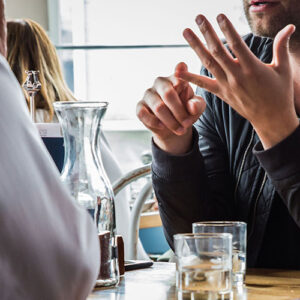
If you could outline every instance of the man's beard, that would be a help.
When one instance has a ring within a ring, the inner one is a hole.
[[[246,16],[250,27],[253,32],[257,35],[265,37],[274,38],[279,31],[287,25],[292,23],[287,19],[285,15],[281,16],[274,16],[267,25],[268,26],[264,26],[260,23],[256,25],[255,21],[252,20],[248,13]],[[263,18],[263,15],[257,15],[256,19]]]
[[[300,46],[300,17],[299,19],[300,9],[299,0],[291,0],[289,6],[286,10],[282,10],[279,14],[275,15],[271,18],[270,18],[268,23],[257,22],[260,18],[264,18],[264,14],[256,14],[255,19],[252,18],[249,12],[248,2],[247,0],[243,0],[245,14],[250,27],[253,33],[260,36],[268,37],[273,39],[279,31],[289,24],[293,24],[299,29],[295,31],[291,38],[291,44]]]

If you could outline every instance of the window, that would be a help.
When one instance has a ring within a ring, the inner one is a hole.
[[[155,77],[160,76],[167,76],[172,73],[176,64],[181,61],[186,62],[192,72],[198,73],[200,69],[200,61],[186,43],[182,36],[182,31],[189,26],[197,32],[197,28],[194,22],[196,15],[201,12],[209,18],[217,29],[215,18],[219,12],[225,13],[232,21],[241,35],[249,32],[248,26],[245,20],[242,5],[242,0],[211,0],[207,1],[201,0],[111,0],[107,1],[93,0],[51,0],[50,23],[50,32],[55,32],[56,22],[59,24],[54,37],[63,65],[68,84],[74,91],[77,98],[85,100],[101,100],[111,102],[105,120],[117,121],[124,120],[136,120],[135,113],[136,102],[141,99],[146,88],[151,86]],[[52,10],[58,10],[59,20],[51,20],[51,15],[55,15]],[[133,126],[140,126],[135,122]]]

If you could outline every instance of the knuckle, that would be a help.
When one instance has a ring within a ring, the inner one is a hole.
[[[136,114],[138,114],[138,112],[142,109],[143,105],[143,101],[142,100],[140,101],[136,104]]]
[[[157,127],[158,121],[157,117],[156,117],[149,112],[145,106],[142,106],[140,110],[137,112],[137,116],[139,119],[144,125],[145,126],[152,131],[154,131]]]
[[[154,127],[155,129],[155,123],[152,118],[151,118],[148,116],[147,116],[144,121],[143,124],[149,128],[149,129],[153,130]]]
[[[165,88],[163,92],[163,95],[162,95],[164,99],[169,99],[174,97],[175,95],[175,93],[173,89],[169,88]]]
[[[239,41],[235,40],[230,43],[231,50],[235,53],[240,51],[241,47],[241,41]]]
[[[160,103],[156,103],[154,106],[153,111],[155,115],[158,115],[165,111],[167,109],[166,105],[162,102],[158,102]]]
[[[221,50],[224,50],[220,48],[222,47],[216,46],[212,48],[211,51],[210,51],[213,57],[220,58],[224,57],[224,52]]]
[[[243,74],[245,78],[253,78],[254,75],[255,77],[255,73],[253,69],[251,68],[246,68],[248,69],[244,70]]]
[[[205,82],[199,81],[197,84],[197,86],[201,86],[200,87],[206,90],[208,87],[206,83]]]
[[[142,121],[145,117],[147,114],[147,110],[146,110],[144,105],[141,100],[137,105],[136,110],[136,114],[138,118]]]
[[[203,64],[205,67],[205,68],[209,70],[210,69],[214,66],[214,59],[211,57],[207,57],[207,58],[203,60]]]
[[[147,127],[153,131],[157,131],[158,129],[159,120],[156,118],[149,118],[148,121]]]
[[[209,26],[207,22],[205,21],[203,21],[199,28],[200,28],[200,30],[203,34],[208,32],[209,30]]]
[[[167,78],[165,77],[160,76],[156,78],[154,82],[154,87],[155,87],[159,85],[164,84],[167,82]]]
[[[240,86],[241,86],[241,81],[240,77],[235,77],[237,76],[233,77],[231,80],[231,83],[232,87],[236,88]]]
[[[153,88],[149,88],[145,91],[144,95],[144,99],[147,99],[152,97],[155,93],[154,89]]]

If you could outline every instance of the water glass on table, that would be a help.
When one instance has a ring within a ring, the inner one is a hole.
[[[209,222],[199,222],[193,223],[193,233],[228,233],[232,234],[232,244],[233,248],[232,251],[232,280],[234,286],[239,286],[243,285],[245,280],[246,266],[246,262],[247,224],[243,222],[233,221],[211,221]]]
[[[211,299],[217,299],[219,295],[224,296],[231,294],[231,282],[232,260],[232,234],[226,233],[210,234],[212,233],[194,234],[190,233],[188,234],[178,234],[174,235],[174,242],[176,258],[176,285],[179,292],[184,294],[188,293],[195,298],[202,295]]]

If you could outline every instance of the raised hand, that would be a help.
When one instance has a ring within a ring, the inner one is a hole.
[[[153,87],[146,91],[142,100],[138,103],[136,112],[138,117],[148,129],[152,130],[154,140],[159,147],[163,150],[173,154],[181,154],[186,152],[191,148],[192,134],[192,125],[199,117],[205,109],[205,103],[203,99],[195,95],[189,83],[184,80],[178,79],[174,75],[167,77],[158,77],[155,81]],[[187,66],[183,63],[179,63],[176,67],[175,72],[187,72]]]
[[[290,63],[288,46],[289,40],[295,29],[294,25],[288,25],[278,33],[274,41],[273,52],[273,61],[269,64],[264,64],[251,52],[225,15],[221,14],[217,18],[218,23],[227,40],[228,45],[234,54],[235,58],[228,51],[218,37],[210,23],[202,14],[195,19],[207,43],[207,49],[192,30],[186,28],[183,35],[200,59],[202,63],[215,78],[192,74],[185,70],[177,70],[174,75],[179,78],[193,83],[216,95],[228,104],[240,114],[251,122],[263,144],[264,148],[269,148],[282,140],[294,131],[299,124],[294,105],[294,94],[292,74]]]

